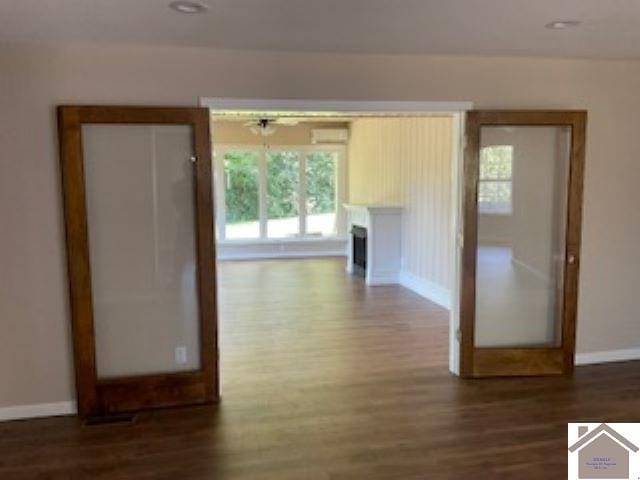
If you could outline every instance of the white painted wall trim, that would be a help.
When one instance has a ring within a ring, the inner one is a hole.
[[[370,273],[370,274],[367,280],[367,286],[376,286],[391,285],[398,284],[398,274],[394,272],[378,272],[376,273]]]
[[[331,100],[277,99],[242,98],[226,98],[200,97],[200,106],[211,108],[215,111],[246,111],[250,112],[263,111],[275,111],[289,113],[324,113],[333,116],[352,116],[360,114],[372,115],[397,114],[429,114],[451,112],[461,112],[473,109],[473,102],[463,101],[357,101]]]
[[[292,258],[305,258],[328,257],[346,257],[344,251],[325,251],[307,252],[286,251],[282,252],[272,252],[262,253],[258,252],[244,253],[227,253],[222,255],[218,255],[218,261],[242,260]]]
[[[451,292],[448,290],[434,283],[419,277],[403,269],[399,274],[398,283],[427,299],[449,310],[451,309]]]
[[[450,262],[451,268],[450,274],[449,297],[449,370],[455,375],[459,375],[460,357],[460,313],[459,302],[462,278],[462,251],[464,236],[463,214],[464,170],[464,148],[466,143],[465,128],[465,113],[455,113],[454,118],[454,125],[452,139],[451,186],[451,223],[450,240],[452,245]]]
[[[635,348],[615,350],[595,352],[585,353],[577,353],[575,356],[575,365],[585,365],[636,360],[640,360],[640,347]]]
[[[261,241],[251,242],[235,241],[217,242],[217,258],[222,261],[227,260],[293,258],[332,257],[346,257],[347,240],[340,238],[328,238],[323,240],[309,239],[278,241]]]
[[[8,421],[13,420],[34,418],[69,415],[73,415],[77,414],[77,409],[76,402],[72,401],[26,405],[6,407],[0,407],[0,421]]]

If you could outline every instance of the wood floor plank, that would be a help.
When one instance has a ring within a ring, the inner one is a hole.
[[[229,262],[220,264],[222,403],[218,406],[173,409],[142,413],[135,424],[84,427],[73,417],[68,417],[0,423],[0,480],[44,479],[243,480],[447,479],[492,478],[550,479],[566,477],[567,421],[638,421],[639,406],[640,363],[630,362],[577,368],[574,377],[461,380],[448,374],[448,312],[399,286],[367,288],[361,279],[345,275],[343,259],[307,260]]]

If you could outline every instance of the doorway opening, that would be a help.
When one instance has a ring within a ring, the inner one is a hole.
[[[417,368],[434,368],[457,373],[456,320],[457,273],[456,223],[463,112],[472,106],[466,103],[354,102],[311,102],[202,99],[211,110],[219,293],[220,337],[223,392],[241,388],[238,371],[253,368],[287,372],[281,375],[325,375],[340,368],[390,363],[390,358],[410,354]],[[388,351],[375,360],[371,353],[386,346]],[[278,375],[267,375],[271,384],[285,380]]]

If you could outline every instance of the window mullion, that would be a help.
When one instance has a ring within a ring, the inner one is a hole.
[[[345,154],[343,150],[334,152],[335,157],[335,169],[334,173],[335,177],[335,211],[336,219],[333,233],[340,236],[344,235],[344,212],[342,203],[346,197],[345,192],[345,186],[347,185],[346,176]]]
[[[260,150],[259,161],[259,216],[260,238],[265,240],[267,237],[267,170],[267,161],[266,148],[264,147]]]
[[[298,151],[297,153],[299,160],[299,167],[298,196],[299,204],[298,208],[299,212],[299,228],[300,236],[306,236],[306,197],[307,193],[306,164],[306,157],[305,152]]]
[[[512,178],[496,178],[489,177],[485,178],[479,178],[479,181],[484,182],[499,182],[512,183]]]
[[[214,187],[216,193],[217,209],[216,216],[217,214],[216,222],[218,229],[219,240],[224,241],[226,238],[226,183],[225,160],[226,150],[214,150],[214,167],[215,177]]]

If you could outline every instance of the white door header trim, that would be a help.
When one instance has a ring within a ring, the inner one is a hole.
[[[464,101],[364,101],[328,100],[272,99],[200,97],[200,106],[211,108],[214,111],[232,111],[243,112],[270,111],[288,113],[297,113],[314,112],[327,114],[352,115],[356,116],[360,114],[368,115],[381,114],[408,114],[457,113],[473,109],[473,102]]]

